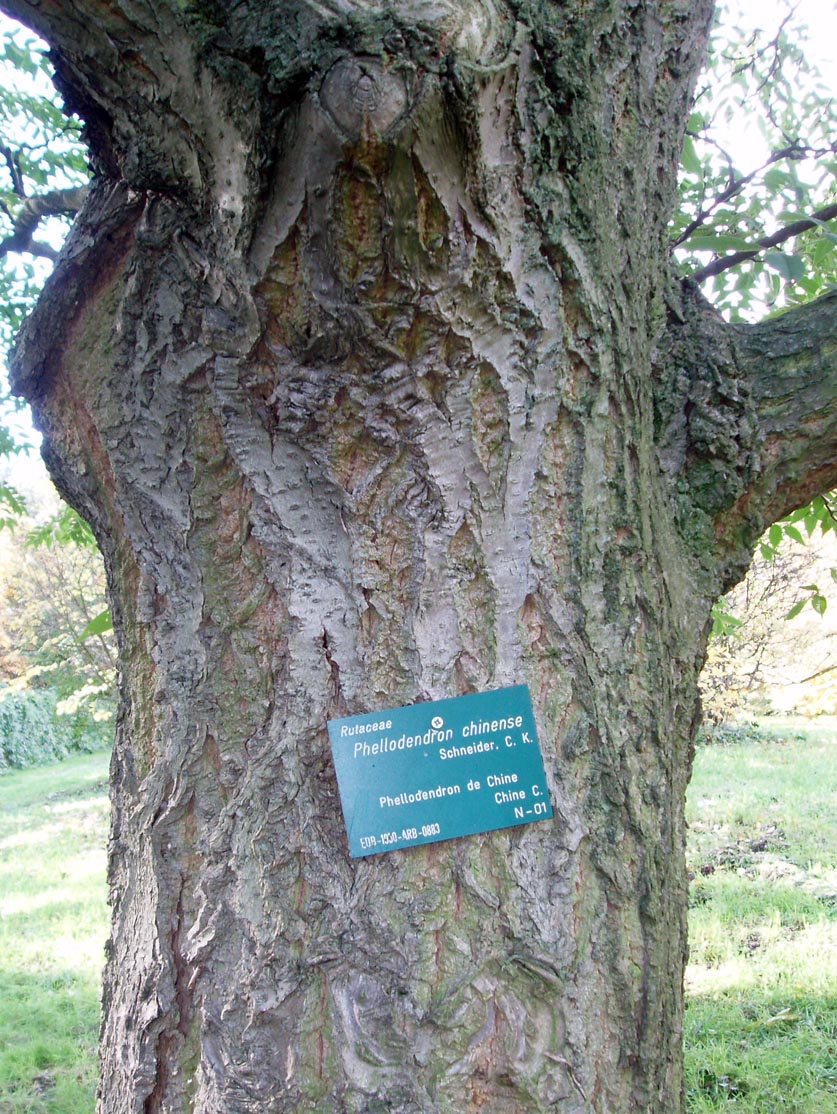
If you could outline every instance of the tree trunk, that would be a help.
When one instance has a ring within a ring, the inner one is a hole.
[[[708,3],[592,3],[323,4],[99,3],[94,28],[64,5],[3,2],[53,41],[63,90],[85,118],[99,176],[50,287],[17,346],[15,381],[34,406],[55,481],[92,522],[105,554],[121,660],[121,700],[114,757],[110,882],[114,924],[105,980],[101,1112],[597,1112],[670,1114],[682,1107],[681,1031],[686,899],[683,810],[710,602],[742,568],[765,517],[811,485],[811,450],[785,471],[780,391],[758,393],[751,381],[771,360],[673,282],[665,245],[681,137],[711,12]],[[524,682],[531,688],[555,819],[360,860],[349,859],[326,728],[328,718]],[[835,417],[818,395],[817,452],[834,455]],[[760,455],[768,409],[776,437],[768,468]],[[797,344],[792,368],[810,359]]]

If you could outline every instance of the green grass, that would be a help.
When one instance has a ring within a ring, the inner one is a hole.
[[[770,721],[755,740],[699,749],[689,799],[689,865],[693,876],[690,899],[690,964],[687,973],[686,1065],[689,1114],[719,1111],[755,1114],[832,1114],[837,1108],[837,730],[833,722]]]
[[[96,1084],[96,1045],[99,1017],[100,983],[108,916],[105,898],[108,754],[71,757],[57,764],[0,775],[0,1114],[89,1114],[93,1110]]]
[[[687,976],[686,1063],[689,1114],[833,1114],[837,1107],[837,727],[832,723],[798,724],[775,721],[757,739],[699,749],[689,798],[691,893],[691,960]],[[100,977],[106,931],[105,870],[107,755],[97,754],[0,776],[0,1114],[89,1114],[94,1105]]]

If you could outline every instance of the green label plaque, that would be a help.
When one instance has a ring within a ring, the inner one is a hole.
[[[329,721],[328,726],[351,857],[359,857],[545,819],[553,816],[527,686],[519,685],[484,693],[440,700]]]

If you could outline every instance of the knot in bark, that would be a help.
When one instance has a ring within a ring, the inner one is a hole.
[[[369,128],[383,138],[406,113],[410,99],[405,81],[401,76],[389,70],[379,61],[369,57],[359,56],[344,58],[335,63],[325,76],[320,89],[320,102],[340,131],[349,138],[356,139]]]

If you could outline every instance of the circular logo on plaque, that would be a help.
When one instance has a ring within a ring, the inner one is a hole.
[[[442,717],[437,715],[433,717],[431,721],[431,725],[434,729],[438,730],[443,727],[444,721]]]

